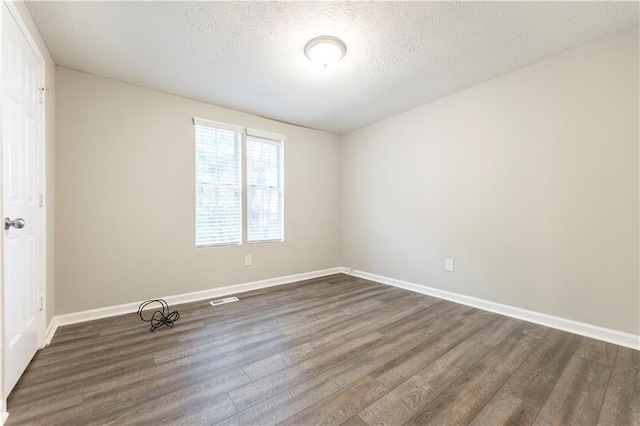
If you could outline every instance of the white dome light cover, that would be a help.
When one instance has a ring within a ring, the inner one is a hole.
[[[320,64],[325,67],[332,65],[340,61],[346,55],[346,45],[338,38],[331,36],[320,36],[312,39],[305,46],[304,51],[306,56],[314,63]]]

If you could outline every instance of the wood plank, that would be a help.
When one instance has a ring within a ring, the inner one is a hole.
[[[513,371],[520,365],[542,338],[548,330],[533,324],[523,324],[490,352],[479,362],[441,393],[422,410],[408,421],[406,425],[435,424],[465,424],[472,420],[484,405],[502,385]],[[465,401],[464,405],[459,403]]]
[[[480,426],[507,425],[523,425],[532,424],[527,422],[519,423],[514,420],[515,414],[523,412],[524,401],[506,392],[498,392],[473,420],[469,425]]]
[[[293,302],[288,299],[273,305],[269,305],[257,310],[253,310],[238,317],[225,318],[224,322],[217,321],[217,316],[209,319],[204,319],[205,327],[201,330],[181,337],[182,342],[197,342],[204,336],[208,336],[212,329],[220,335],[236,334],[239,330],[245,332],[249,331],[258,333],[275,328],[282,328],[284,322],[294,325],[309,322],[309,318],[325,318],[329,312],[336,313],[347,307],[361,303],[380,305],[380,303],[372,299],[373,296],[390,291],[386,289],[363,288],[356,291],[348,290],[344,294]],[[231,305],[241,305],[246,303],[242,300]],[[206,309],[218,309],[210,306]],[[349,314],[342,313],[343,317]]]
[[[341,424],[341,426],[368,426],[368,424],[357,415],[356,415]]]
[[[618,346],[614,345],[610,343],[585,337],[582,341],[576,352],[576,356],[579,356],[585,359],[600,363],[607,366],[613,366],[616,357]]]
[[[373,372],[372,377],[391,388],[395,388],[415,374],[485,326],[491,321],[495,319],[497,315],[482,311],[475,311],[472,315],[461,321],[458,316],[439,319],[437,323],[445,329],[442,333],[436,334],[425,340],[419,345]]]
[[[383,335],[377,332],[373,332],[339,345],[332,349],[320,353],[298,364],[252,382],[242,387],[229,392],[229,396],[240,411],[267,399],[271,396],[315,376],[319,373],[360,353],[374,347]]]
[[[219,327],[209,331],[209,336],[201,343],[195,344],[188,340],[181,340],[182,343],[190,343],[182,346],[183,350],[159,353],[155,356],[156,362],[164,362],[174,359],[194,355],[212,357],[224,352],[225,345],[240,342],[245,342],[249,339],[269,343],[273,337],[288,335],[303,335],[306,340],[312,339],[308,332],[320,323],[322,328],[333,322],[343,322],[362,314],[361,309],[360,312],[353,312],[347,313],[338,311],[331,316],[323,315],[314,320],[303,321],[299,318],[291,318],[285,321],[281,320],[276,323],[267,323],[265,326],[224,330]],[[359,304],[367,304],[367,310],[372,312],[377,309],[379,302],[371,303],[366,301]]]
[[[53,424],[58,423],[78,425],[93,424],[107,424],[112,422],[122,424],[144,423],[148,419],[156,419],[171,415],[203,402],[224,394],[229,390],[247,383],[249,379],[240,371],[236,370],[187,380],[176,379],[171,386],[156,386],[152,377],[148,382],[146,388],[134,394],[120,397],[117,393],[111,399],[97,398],[86,402],[80,406],[57,413],[41,420],[43,424]]]
[[[521,325],[521,321],[499,317],[468,339],[449,351],[373,404],[358,414],[361,418],[371,425],[392,425],[403,424],[425,408],[438,394],[442,392],[470,368],[494,348],[482,342],[496,343],[504,339]]]
[[[290,366],[301,362],[320,353],[341,345],[348,343],[354,339],[368,332],[374,331],[375,324],[358,321],[356,325],[349,327],[342,327],[336,331],[329,333],[273,355],[259,360],[243,367],[244,372],[254,381]],[[370,326],[365,328],[366,324]],[[377,333],[381,338],[381,334]]]
[[[483,408],[471,423],[478,425],[504,424],[521,425],[529,425],[534,422],[540,410],[545,403],[558,379],[576,350],[582,339],[578,336],[557,330],[551,330],[543,340],[534,350],[490,401]]]
[[[380,366],[419,344],[421,334],[428,335],[429,331],[416,330],[412,333],[404,333],[398,336],[379,340],[376,346],[344,361],[303,382],[246,409],[222,422],[224,424],[275,424],[314,404],[368,374]]]
[[[20,380],[14,389],[11,394],[15,401],[20,401],[20,404],[35,403],[42,398],[52,396],[61,392],[67,392],[76,389],[84,389],[87,385],[96,381],[109,379],[115,376],[130,374],[147,365],[153,363],[153,354],[138,355],[138,356],[128,359],[120,357],[112,362],[97,365],[92,368],[88,369],[49,381],[39,381],[35,384],[31,384],[28,380],[24,381]]]
[[[27,424],[30,422],[48,418],[59,412],[80,406],[84,401],[82,389],[75,389],[58,393],[51,396],[39,399],[36,404],[25,404],[23,405],[10,403],[13,407],[10,414],[12,418],[12,423],[17,424]]]
[[[640,352],[628,348],[620,347],[618,350],[617,355],[598,420],[598,425],[609,425],[613,426],[622,425],[640,425]]]
[[[37,384],[52,381],[62,377],[67,377],[71,374],[77,374],[92,369],[96,365],[101,364],[107,361],[112,362],[119,360],[125,361],[128,359],[148,354],[151,351],[158,347],[159,340],[167,347],[175,347],[178,341],[177,336],[161,335],[157,335],[151,338],[146,337],[148,332],[141,331],[138,335],[130,339],[125,340],[116,345],[110,345],[105,348],[104,345],[97,345],[101,348],[97,352],[92,350],[88,352],[81,351],[79,355],[72,351],[68,352],[62,357],[58,357],[55,363],[33,363],[30,367],[29,371],[25,373],[27,378],[31,375],[38,376],[33,378],[32,384]]]
[[[172,419],[178,412],[192,412],[192,416],[196,414],[201,416],[211,412],[211,406],[217,407],[221,410],[206,421],[210,422],[221,419],[236,412],[234,405],[224,391],[234,386],[218,377],[189,386],[182,387],[178,390],[160,396],[155,398],[149,397],[140,400],[125,412],[120,411],[118,415],[111,418],[107,424],[115,425],[130,424],[149,424],[160,423]],[[195,411],[197,406],[201,407],[206,405],[210,408],[205,411]],[[244,381],[237,375],[235,385]]]
[[[224,394],[200,404],[186,409],[174,415],[170,414],[165,418],[159,419],[162,423],[186,425],[212,424],[232,415],[237,412],[228,395]]]
[[[402,335],[405,340],[438,332],[437,327],[424,327],[431,321],[449,311],[456,309],[460,311],[467,311],[465,307],[457,307],[453,305],[438,304],[432,306],[429,312],[421,312],[393,323],[389,326],[383,327],[376,331],[341,345],[331,350],[320,353],[302,362],[255,381],[239,389],[233,391],[229,394],[234,403],[241,411],[267,398],[274,393],[278,393],[313,376],[338,363],[372,347],[383,337],[380,333],[385,332],[386,341],[393,337]],[[281,364],[280,359],[273,360],[279,368]],[[412,340],[417,346],[418,340]],[[366,340],[362,339],[371,336]]]
[[[342,424],[350,419],[363,409],[387,393],[389,389],[374,379],[368,374],[351,385],[335,393],[302,411],[290,417],[281,423],[282,426],[312,425],[321,426],[338,425]]]
[[[471,369],[464,374],[448,388],[437,396],[427,407],[409,421],[406,425],[443,424],[467,424],[472,420],[495,393],[530,354],[548,332],[548,328],[529,323],[524,323],[498,345]],[[459,403],[464,400],[464,404]]]
[[[603,401],[612,368],[594,361],[588,360],[581,356],[573,356],[555,386],[547,401],[539,413],[538,418],[552,425],[580,425],[595,424],[598,418]]]

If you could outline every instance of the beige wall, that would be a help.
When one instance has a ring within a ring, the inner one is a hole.
[[[491,81],[343,136],[342,155],[342,211],[343,263],[363,271],[639,335],[639,138],[638,27],[558,55]],[[445,257],[455,259],[454,273],[444,271]]]
[[[339,136],[285,124],[243,113],[59,67],[57,71],[57,131],[56,278],[56,315],[61,314],[328,268],[340,266],[339,212]],[[285,242],[242,246],[196,249],[194,245],[194,137],[192,121],[193,116],[285,134]],[[252,254],[254,266],[244,267],[244,254]]]

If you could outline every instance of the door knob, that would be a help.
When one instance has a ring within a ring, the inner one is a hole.
[[[20,218],[17,218],[13,220],[5,216],[4,221],[4,229],[7,230],[12,226],[17,229],[20,229],[24,227],[25,223],[24,219]]]

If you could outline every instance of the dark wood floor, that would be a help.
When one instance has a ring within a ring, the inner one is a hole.
[[[59,328],[50,346],[39,352],[9,397],[9,424],[119,424],[368,425],[519,424],[640,425],[640,357],[637,351],[348,276],[338,275],[238,295],[241,301],[212,308],[206,301],[178,306],[181,317],[174,328],[153,332],[133,314]]]

